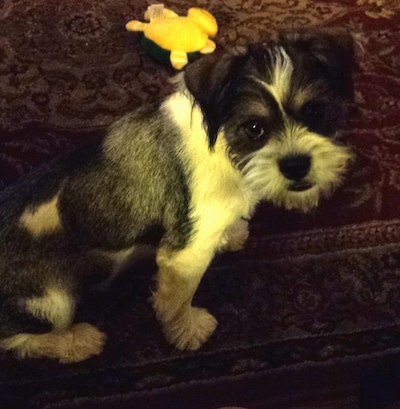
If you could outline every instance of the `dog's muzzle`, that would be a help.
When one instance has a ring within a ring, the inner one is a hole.
[[[301,192],[310,189],[313,185],[310,181],[306,180],[306,176],[308,175],[311,168],[311,156],[303,154],[299,154],[297,155],[292,155],[281,158],[278,162],[279,167],[280,171],[284,177],[292,182],[289,186],[287,190]]]

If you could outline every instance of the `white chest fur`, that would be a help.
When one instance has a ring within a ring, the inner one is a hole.
[[[193,102],[191,97],[182,92],[177,92],[165,101],[163,107],[179,129],[182,138],[181,143],[181,158],[191,175],[190,185],[192,202],[192,216],[200,221],[208,225],[206,230],[211,231],[227,226],[235,222],[239,217],[249,217],[255,205],[251,192],[246,186],[240,172],[232,163],[229,157],[223,131],[219,133],[215,146],[210,149],[201,111]]]

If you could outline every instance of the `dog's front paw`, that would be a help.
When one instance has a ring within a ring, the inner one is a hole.
[[[221,245],[221,250],[226,251],[237,251],[243,249],[244,246],[249,236],[248,221],[243,219],[239,219],[233,224],[227,228],[224,234]]]
[[[217,326],[217,320],[205,309],[193,307],[190,307],[186,314],[164,325],[164,331],[168,342],[174,345],[177,349],[184,350],[196,350],[200,348],[203,343],[205,343],[215,330]]]

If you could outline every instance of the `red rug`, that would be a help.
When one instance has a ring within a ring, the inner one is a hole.
[[[400,5],[398,0],[294,0],[282,1],[240,0],[200,0],[196,5],[206,8],[216,16],[220,27],[216,46],[225,47],[268,39],[275,30],[283,28],[340,26],[363,34],[365,54],[356,86],[358,110],[345,131],[357,153],[357,161],[344,186],[315,212],[305,215],[261,206],[251,224],[251,238],[245,251],[219,257],[209,269],[196,299],[197,304],[209,308],[221,322],[216,333],[203,349],[194,353],[178,352],[166,344],[147,301],[151,279],[155,272],[154,263],[143,263],[116,282],[107,293],[89,299],[80,309],[78,318],[95,324],[109,335],[106,351],[100,356],[78,365],[63,366],[44,360],[18,362],[8,355],[0,359],[0,408],[83,408],[210,409],[230,405],[275,409],[282,405],[301,405],[304,398],[321,399],[360,392],[359,398],[349,398],[354,405],[372,409],[395,402],[400,392],[400,368],[397,364],[400,341],[400,216]],[[146,0],[1,0],[0,5],[0,187],[4,188],[38,165],[75,146],[102,135],[113,120],[143,103],[165,96],[171,89],[166,83],[173,71],[156,63],[139,48],[139,35],[126,32],[123,25],[130,19],[141,19],[148,4]],[[181,14],[194,4],[186,0],[170,0],[168,6]]]

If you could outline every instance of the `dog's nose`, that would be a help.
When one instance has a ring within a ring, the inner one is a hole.
[[[292,180],[296,181],[300,180],[306,176],[309,172],[311,167],[311,157],[308,155],[298,154],[300,155],[293,155],[287,156],[279,160],[278,164],[281,172],[286,178]]]

